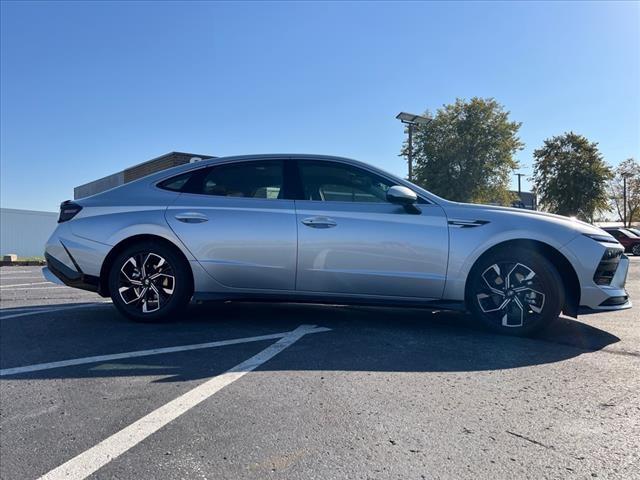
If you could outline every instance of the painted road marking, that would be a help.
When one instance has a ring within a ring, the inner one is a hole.
[[[19,312],[30,311],[35,312],[45,310],[54,310],[58,308],[82,307],[96,305],[100,305],[106,303],[111,303],[111,300],[105,300],[101,302],[95,302],[76,304],[71,303],[69,304],[50,304],[32,305],[17,307],[12,307],[0,308],[0,314],[5,313],[10,314]]]
[[[2,281],[10,279],[24,280],[35,279],[43,279],[42,275],[22,276],[14,276],[16,277],[3,275],[0,278]]]
[[[0,308],[0,314],[5,313],[9,314],[14,313],[26,311],[49,310],[56,307],[56,305],[49,305],[46,304],[42,305],[35,305],[20,307],[12,307]]]
[[[108,301],[106,302],[94,303],[61,307],[49,308],[41,308],[37,310],[31,310],[27,312],[14,314],[4,315],[0,315],[0,320],[15,318],[32,315],[35,315],[43,313],[49,313],[67,310],[84,308],[95,307],[106,305],[110,305],[112,303]],[[0,313],[2,313],[1,309]]]
[[[44,281],[43,282],[39,282],[29,283],[10,285],[6,285],[0,286],[0,289],[6,289],[16,287],[28,287],[36,285],[50,284],[53,282]]]
[[[37,271],[20,270],[17,270],[13,271],[8,271],[4,272],[0,271],[0,276],[11,274],[22,273],[34,273]]]
[[[58,289],[65,288],[69,288],[71,287],[63,286],[49,286],[47,287],[31,287],[9,288],[0,288],[0,292],[7,291],[24,291],[45,290]]]
[[[294,330],[286,333],[276,342],[252,357],[220,375],[214,377],[148,414],[127,427],[112,435],[96,445],[42,476],[40,480],[80,480],[86,478],[111,461],[121,455],[189,410],[207,399],[226,386],[237,380],[266,362],[309,333],[330,330],[316,328],[312,325],[302,325]]]
[[[284,338],[292,332],[281,332],[272,334],[234,339],[187,345],[160,348],[145,350],[95,356],[45,363],[2,369],[0,371],[0,376],[13,375],[57,368],[124,359],[194,350],[219,347],[224,346]],[[330,330],[326,328],[317,328],[307,331],[307,333],[318,333]]]

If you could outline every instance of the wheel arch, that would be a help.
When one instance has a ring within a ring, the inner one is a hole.
[[[515,239],[502,242],[492,246],[486,250],[478,257],[469,271],[465,284],[465,302],[468,307],[469,299],[469,290],[470,280],[478,268],[483,258],[493,253],[504,249],[523,248],[529,249],[541,254],[550,261],[559,272],[565,291],[565,303],[562,310],[564,314],[576,318],[578,313],[578,307],[580,304],[580,283],[576,271],[568,259],[558,250],[552,246],[544,242],[538,240],[522,239]]]
[[[173,242],[161,236],[150,234],[141,234],[128,237],[122,240],[118,243],[110,250],[102,264],[100,272],[98,293],[103,296],[108,297],[110,294],[108,277],[111,266],[119,254],[131,245],[142,242],[153,242],[162,244],[174,250],[182,259],[186,264],[190,266],[189,260],[179,246]],[[192,268],[188,268],[191,273],[191,289],[193,290],[194,281]]]

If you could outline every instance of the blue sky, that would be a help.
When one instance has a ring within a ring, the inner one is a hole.
[[[495,97],[511,111],[511,119],[523,122],[520,135],[527,147],[518,155],[525,173],[531,173],[532,152],[548,137],[571,129],[597,142],[608,163],[615,164],[630,156],[640,157],[640,4],[631,2],[413,3],[295,3],[49,2],[45,3],[1,2],[1,115],[0,119],[1,199],[2,207],[56,210],[60,201],[72,197],[72,187],[172,150],[218,155],[273,152],[333,153],[366,161],[400,175],[406,175],[406,165],[398,155],[405,134],[395,115],[401,110],[418,113],[455,101],[455,97]]]

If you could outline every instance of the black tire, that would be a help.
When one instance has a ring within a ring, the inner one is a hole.
[[[467,305],[472,315],[493,331],[505,334],[520,336],[529,335],[546,327],[559,316],[565,301],[565,289],[561,278],[557,270],[549,260],[542,255],[532,250],[520,248],[493,252],[480,259],[471,271],[466,295]]]
[[[178,318],[189,302],[192,295],[192,273],[188,264],[174,248],[161,243],[146,241],[128,247],[119,254],[112,263],[108,279],[111,298],[117,309],[126,317],[139,322],[162,322]]]
[[[640,256],[640,244],[637,244],[632,247],[632,253],[637,256]]]

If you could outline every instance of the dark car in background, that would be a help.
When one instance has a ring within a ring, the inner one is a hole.
[[[628,229],[624,228],[604,228],[605,231],[610,234],[624,246],[626,252],[630,252],[636,255],[640,255],[640,236]]]
[[[639,236],[640,238],[640,228],[630,227],[628,227],[627,230],[628,230],[637,236]]]

